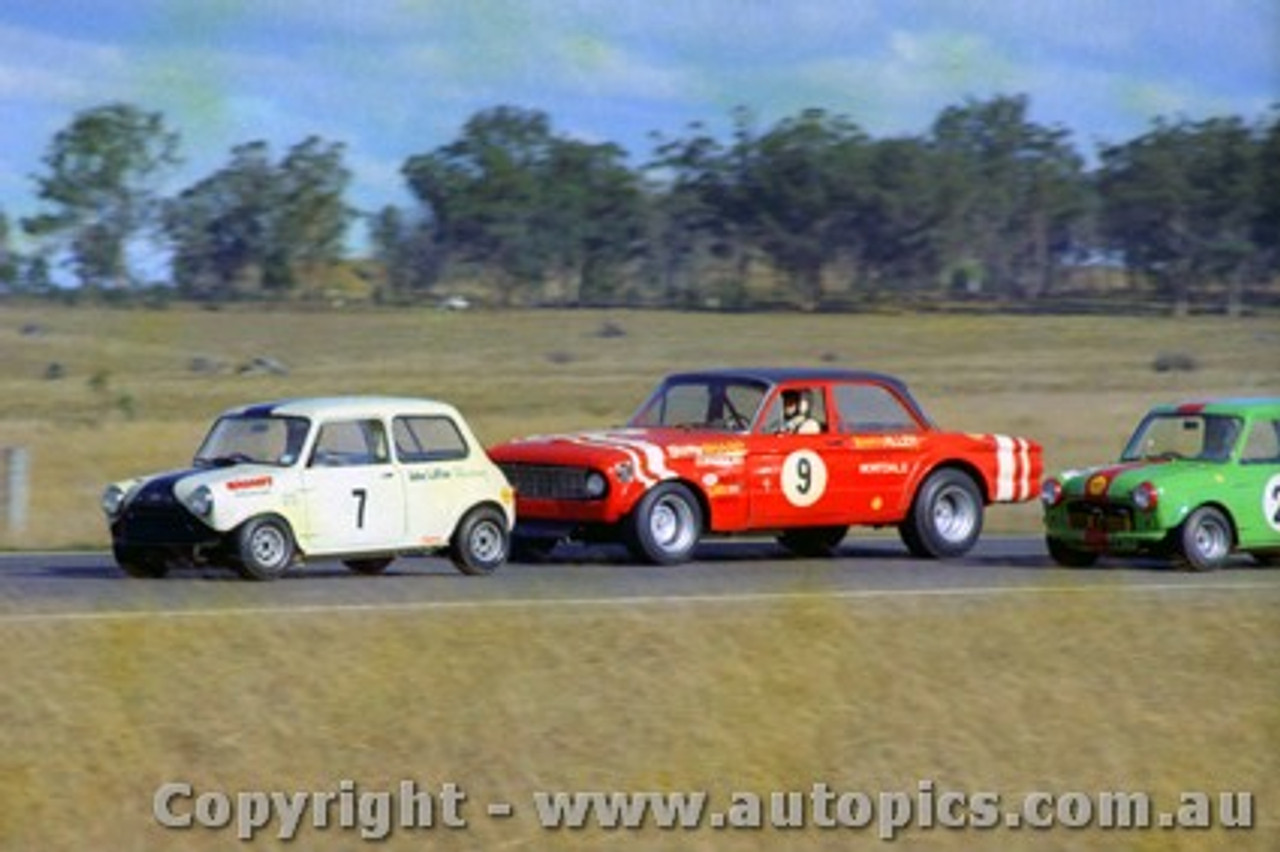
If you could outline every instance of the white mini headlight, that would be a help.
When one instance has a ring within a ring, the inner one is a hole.
[[[189,496],[186,501],[188,508],[195,514],[201,517],[208,517],[212,511],[213,507],[213,496],[208,486],[200,485]]]
[[[116,485],[110,485],[105,490],[101,498],[101,506],[105,514],[112,518],[118,515],[123,507],[125,499],[125,491]]]
[[[596,471],[592,471],[586,476],[585,483],[586,494],[591,498],[598,498],[603,496],[607,490],[607,481],[603,474]]]

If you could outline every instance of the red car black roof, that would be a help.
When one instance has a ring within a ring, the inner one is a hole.
[[[876,371],[821,367],[743,367],[739,368],[713,368],[673,373],[665,377],[662,384],[699,381],[712,379],[749,381],[764,384],[771,387],[779,384],[797,382],[812,382],[869,381],[888,386],[930,426],[935,425],[914,398],[904,382],[896,377]]]

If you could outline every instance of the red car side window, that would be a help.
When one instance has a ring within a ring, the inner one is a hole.
[[[828,431],[829,425],[825,392],[821,385],[784,386],[773,398],[766,415],[761,422],[760,433],[765,434],[818,434]]]
[[[840,431],[846,433],[890,433],[919,431],[919,424],[911,413],[890,390],[879,385],[866,383],[843,383],[834,386],[834,399],[840,421]]]

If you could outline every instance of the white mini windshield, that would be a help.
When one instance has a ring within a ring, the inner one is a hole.
[[[291,466],[298,461],[309,429],[309,423],[305,418],[266,416],[231,416],[221,418],[215,423],[193,460],[199,466],[219,466],[248,463],[282,466]]]

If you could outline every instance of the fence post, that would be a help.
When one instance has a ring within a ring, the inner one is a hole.
[[[3,480],[0,484],[0,506],[3,510],[7,532],[15,534],[23,532],[26,528],[29,497],[29,453],[26,447],[5,447],[0,454],[3,471]]]

